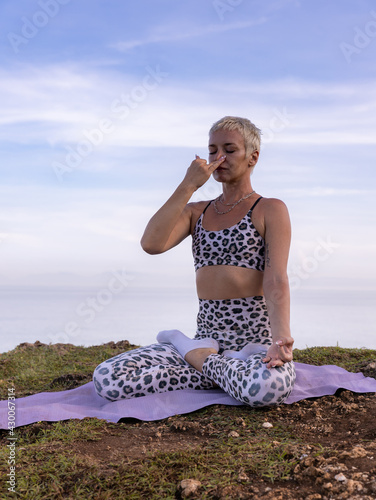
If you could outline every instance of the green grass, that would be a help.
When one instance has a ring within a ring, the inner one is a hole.
[[[94,368],[104,360],[137,346],[130,345],[109,343],[98,346],[86,347],[63,344],[52,345],[41,344],[18,347],[8,352],[0,354],[0,399],[7,398],[8,387],[15,386],[17,398],[38,392],[63,390],[74,386],[81,385],[91,380]],[[313,347],[302,350],[294,349],[294,360],[301,362],[317,365],[336,364],[350,371],[356,371],[360,362],[371,361],[375,359],[376,350],[360,349],[348,349],[337,347]]]
[[[336,346],[332,346],[328,347],[313,347],[302,350],[294,349],[294,361],[315,365],[321,365],[334,364],[342,367],[349,371],[359,371],[359,365],[368,362],[375,361],[376,355],[376,351],[369,349],[353,349],[343,348]]]
[[[291,452],[291,445],[298,442],[290,431],[277,425],[269,431],[261,428],[265,413],[238,407],[211,407],[188,416],[187,420],[200,420],[203,426],[211,422],[214,429],[213,437],[205,445],[183,451],[147,453],[143,459],[121,459],[115,463],[96,462],[71,453],[71,445],[90,440],[99,440],[103,433],[114,431],[126,432],[131,426],[144,424],[129,423],[111,424],[95,419],[73,420],[40,425],[35,433],[35,426],[28,426],[15,430],[18,436],[17,485],[18,497],[27,499],[60,498],[88,499],[101,498],[154,499],[175,498],[176,487],[184,478],[195,478],[203,483],[202,498],[210,498],[218,486],[222,487],[241,482],[238,478],[241,471],[249,477],[260,477],[272,482],[287,479],[298,460]],[[7,449],[0,449],[0,472],[6,472]],[[230,430],[237,430],[239,437],[229,437]],[[166,426],[172,426],[178,417],[171,417]],[[239,428],[239,417],[245,425]]]
[[[19,346],[8,352],[0,354],[0,400],[7,397],[9,387],[15,386],[17,398],[38,392],[63,390],[68,388],[77,381],[81,385],[91,380],[93,371],[98,364],[107,359],[137,346],[110,343],[97,346],[88,347],[76,346],[69,344],[57,344],[52,346],[44,344],[31,345],[23,347]],[[72,376],[70,381],[67,375]]]
[[[282,408],[253,409],[246,407],[211,406],[182,417],[178,416],[154,423],[141,423],[131,420],[115,424],[92,418],[51,423],[43,422],[16,429],[17,443],[17,495],[8,495],[2,483],[1,498],[43,499],[163,499],[175,499],[177,487],[181,480],[189,478],[201,481],[200,499],[214,498],[219,489],[235,485],[239,488],[246,483],[245,477],[257,484],[264,481],[268,484],[288,481],[306,443],[301,442],[292,425],[279,423]],[[127,345],[109,344],[86,348],[69,345],[51,346],[41,344],[21,347],[0,355],[0,387],[3,399],[7,397],[7,387],[14,387],[17,397],[42,391],[61,390],[88,382],[95,367],[103,360],[127,350]],[[154,428],[162,427],[165,440],[174,434],[188,439],[191,434],[179,430],[180,422],[198,423],[206,433],[198,444],[179,451],[162,452],[155,448],[140,458],[126,458],[122,456],[112,461],[102,461],[100,455],[79,453],[80,446],[100,446],[104,436],[126,436],[131,429]],[[354,372],[358,365],[376,359],[376,350],[346,349],[335,347],[318,347],[295,351],[295,360],[316,365],[336,364]],[[9,452],[6,446],[0,446],[0,475],[4,477],[9,469],[7,462]],[[318,445],[310,443],[310,453],[323,454],[330,451]],[[273,423],[273,429],[263,429],[262,423],[267,419]],[[7,444],[7,431],[0,431],[1,444]],[[237,431],[239,437],[229,437],[230,431]]]

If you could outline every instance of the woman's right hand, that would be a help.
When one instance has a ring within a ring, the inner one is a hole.
[[[209,164],[207,162],[205,159],[201,159],[197,154],[195,160],[193,160],[191,164],[187,170],[186,175],[183,182],[192,185],[194,188],[196,190],[202,186],[210,177],[213,172],[225,161],[226,157],[225,155],[221,156],[219,159],[214,161]]]
[[[193,193],[207,181],[214,170],[225,160],[225,155],[209,164],[203,159],[196,155],[196,159],[192,161],[182,182],[167,201],[154,215],[150,220],[141,239],[142,248],[149,254],[157,254],[162,253],[177,245],[191,233],[192,209],[188,203]]]

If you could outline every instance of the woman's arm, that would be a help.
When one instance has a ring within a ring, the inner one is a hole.
[[[292,346],[294,341],[291,336],[290,327],[290,294],[287,270],[287,264],[291,239],[291,229],[290,220],[287,208],[282,201],[275,199],[269,199],[265,205],[264,219],[265,227],[265,266],[263,282],[263,287],[270,320],[273,341],[273,345],[269,348],[264,361],[268,363],[267,367],[280,366],[284,363],[292,360]]]
[[[147,225],[141,240],[141,245],[144,251],[150,254],[158,254],[166,251],[180,243],[183,239],[189,235],[191,222],[192,210],[191,205],[187,204],[194,191],[182,183],[178,187],[172,195],[150,220]]]
[[[196,157],[189,167],[183,180],[172,195],[150,220],[146,227],[145,231],[141,240],[141,246],[147,253],[154,254],[162,253],[177,245],[190,234],[191,230],[192,209],[193,205],[188,203],[193,193],[207,181],[212,173],[224,160],[224,157],[209,164],[203,159]]]

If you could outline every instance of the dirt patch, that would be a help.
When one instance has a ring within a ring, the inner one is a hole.
[[[360,363],[356,366],[354,371],[358,371],[362,372],[365,376],[375,378],[376,380],[376,361],[372,361],[370,362],[367,361]]]
[[[19,474],[26,482],[38,470],[37,478],[24,487],[25,495],[21,498],[28,498],[28,492],[45,483],[49,485],[34,498],[121,498],[125,487],[133,488],[131,498],[251,499],[282,500],[298,499],[317,500],[345,499],[358,500],[376,499],[376,398],[374,394],[356,394],[349,391],[338,391],[336,395],[302,401],[289,405],[255,410],[245,406],[231,407],[216,405],[185,415],[176,416],[156,422],[141,422],[134,419],[125,419],[114,425],[103,420],[87,419],[54,423],[40,422],[18,429]],[[59,354],[59,364],[43,387],[47,390],[72,389],[92,379],[92,362],[88,357],[76,368],[76,354],[79,348],[70,344],[57,344],[50,346],[37,342],[18,346],[21,356],[29,362],[28,354],[43,353],[47,348]],[[375,354],[371,353],[363,360],[355,357],[354,370],[376,378]],[[133,347],[128,341],[104,344],[110,351],[110,356]],[[74,364],[74,370],[63,373],[59,367],[63,356]],[[1,444],[8,444],[6,431],[0,431]],[[1,364],[12,366],[13,359],[1,359]],[[59,456],[63,457],[56,469],[50,462],[58,461]],[[38,390],[33,387],[23,389],[32,393]],[[84,493],[76,494],[78,484]],[[347,352],[338,354],[349,356],[353,354]]]
[[[277,426],[290,429],[299,442],[283,449],[291,459],[292,473],[288,480],[272,483],[266,479],[251,474],[239,464],[239,469],[231,485],[214,487],[205,498],[222,499],[252,499],[281,500],[296,499],[319,500],[339,499],[366,500],[376,498],[376,452],[375,431],[376,399],[373,394],[354,394],[349,391],[344,391],[336,396],[327,396],[314,400],[307,400],[289,405],[259,411],[263,416],[262,421],[273,425],[264,427],[265,434]],[[204,417],[197,411],[195,417],[189,416],[172,417],[163,421],[143,423],[130,419],[118,424],[104,424],[100,437],[96,440],[73,443],[71,452],[83,458],[89,463],[102,464],[116,463],[125,459],[149,460],[160,453],[208,447],[218,438],[215,422],[224,411],[232,412],[233,417],[229,419],[227,438],[238,439],[241,445],[259,438],[252,429],[247,429],[242,418],[250,410],[242,407],[230,408],[215,406]],[[39,433],[51,423],[39,423],[29,427]],[[202,498],[202,488],[197,487],[197,491],[190,494],[189,498]],[[177,484],[176,498],[184,498],[184,489]],[[282,444],[274,438],[271,444],[277,449]],[[236,423],[238,431],[233,430]]]
[[[106,434],[100,441],[90,442],[82,442],[75,444],[71,450],[80,455],[104,462],[121,460],[126,458],[131,459],[140,459],[144,458],[148,455],[154,455],[161,452],[183,451],[192,448],[203,446],[207,443],[206,432],[197,432],[196,425],[188,422],[180,425],[180,420],[175,420],[172,425],[164,424],[142,423],[131,424],[124,433],[124,428],[118,431],[114,428],[110,429],[106,429]]]
[[[292,479],[300,493],[290,498],[328,499],[334,498],[369,499],[376,499],[376,452],[375,431],[376,399],[373,394],[365,395],[354,394],[349,391],[344,391],[338,396],[327,396],[314,401],[307,400],[296,403],[290,407],[284,407],[283,420],[286,424],[291,425],[304,444],[300,450],[301,454],[299,463],[294,468]],[[319,445],[330,451],[321,455],[317,454]],[[299,497],[302,491],[306,491],[306,496]],[[292,495],[294,488],[291,484],[290,492]],[[280,498],[289,498],[282,495]]]

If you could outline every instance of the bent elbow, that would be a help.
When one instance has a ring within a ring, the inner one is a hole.
[[[154,245],[149,242],[146,241],[142,238],[140,242],[142,249],[147,253],[151,255],[156,255],[162,253],[162,250],[159,249]]]
[[[268,290],[283,289],[281,290],[289,289],[289,279],[287,274],[282,274],[284,275],[270,276],[263,281],[263,286],[264,290]]]

